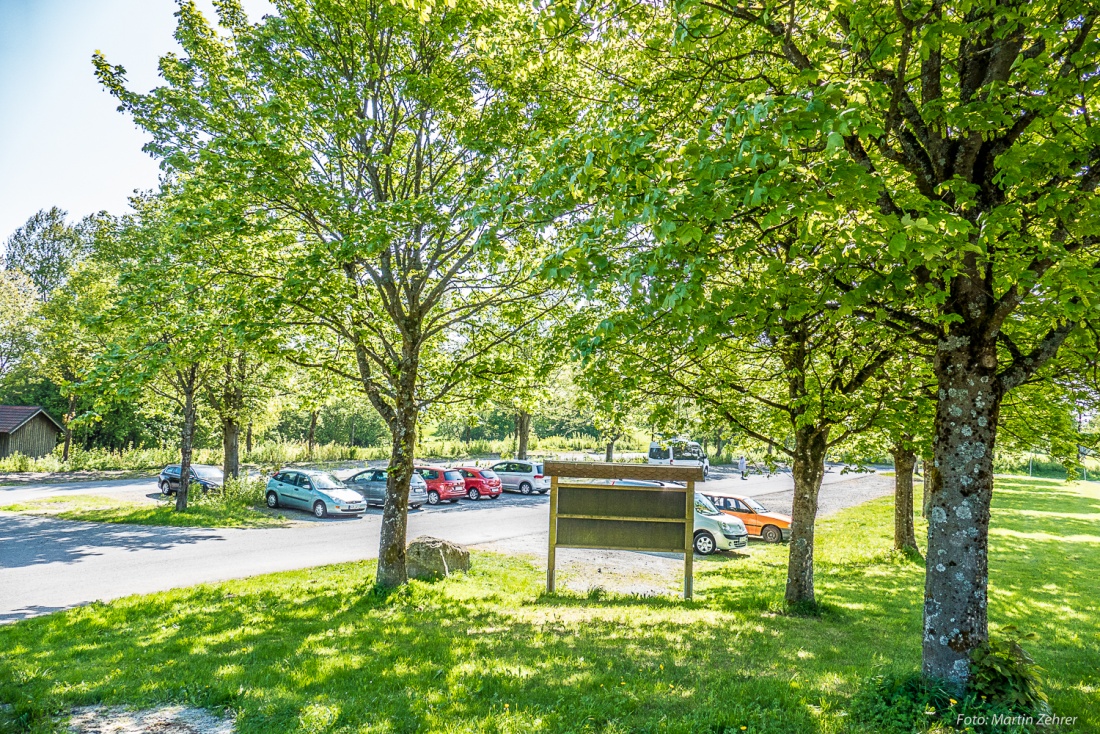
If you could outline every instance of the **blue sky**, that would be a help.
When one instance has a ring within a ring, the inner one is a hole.
[[[0,0],[0,244],[35,211],[56,205],[68,211],[72,220],[103,209],[119,214],[128,210],[127,199],[135,189],[155,188],[158,178],[158,164],[141,150],[147,136],[136,129],[129,118],[116,110],[117,101],[99,86],[92,71],[91,55],[101,49],[111,63],[124,65],[132,88],[144,90],[157,85],[157,59],[167,51],[179,49],[173,39],[175,0]],[[244,4],[254,20],[271,9],[265,0],[246,0]],[[199,0],[198,5],[208,12],[210,0]]]

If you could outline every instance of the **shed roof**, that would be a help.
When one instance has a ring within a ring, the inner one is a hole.
[[[16,431],[40,413],[56,426],[59,431],[64,431],[63,427],[42,408],[38,406],[6,406],[0,405],[0,434],[9,434]]]

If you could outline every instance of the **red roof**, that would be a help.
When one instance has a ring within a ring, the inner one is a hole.
[[[36,406],[0,406],[0,434],[8,434],[13,433],[40,413],[56,426],[59,431],[63,430],[62,426],[40,407]]]

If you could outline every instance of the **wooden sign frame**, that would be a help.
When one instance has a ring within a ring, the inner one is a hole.
[[[695,482],[704,480],[702,467],[595,462],[548,461],[543,462],[543,474],[551,478],[547,589],[550,594],[555,592],[556,552],[557,548],[579,548],[652,552],[682,552],[684,556],[684,599],[691,599],[693,592],[693,565]],[[558,479],[627,479],[686,483],[681,486],[646,486],[573,482],[560,483]]]

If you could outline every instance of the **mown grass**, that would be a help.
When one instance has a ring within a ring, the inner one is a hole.
[[[52,715],[74,704],[103,703],[143,707],[167,701],[235,711],[239,732],[857,732],[850,699],[872,672],[910,672],[919,668],[923,567],[889,550],[893,508],[888,499],[868,503],[820,523],[817,578],[823,613],[809,617],[781,613],[786,548],[755,546],[747,553],[699,560],[695,600],[543,595],[543,574],[526,559],[476,554],[472,573],[433,584],[417,583],[387,596],[372,590],[373,563],[311,569],[98,604],[0,628],[0,701],[10,703],[9,728],[19,716],[30,728],[47,729]],[[994,630],[1010,624],[1038,635],[1026,646],[1045,670],[1045,687],[1056,715],[1080,717],[1071,731],[1100,731],[1100,572],[1100,490],[1095,486],[1003,479],[998,482],[992,535],[990,612]]]
[[[288,524],[287,518],[280,513],[273,513],[265,508],[229,503],[193,501],[185,512],[175,512],[174,497],[155,503],[135,503],[108,497],[89,495],[74,495],[63,497],[52,497],[4,506],[0,510],[53,517],[66,520],[143,525],[182,527],[237,528],[280,527]]]

